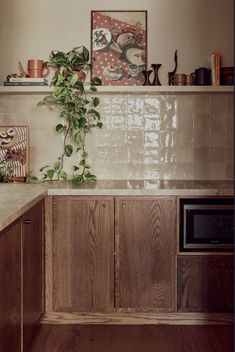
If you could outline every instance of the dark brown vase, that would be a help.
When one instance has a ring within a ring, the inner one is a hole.
[[[143,84],[144,86],[148,86],[151,85],[150,76],[150,74],[154,71],[150,70],[143,70],[142,73],[144,76],[145,80]]]
[[[151,66],[153,69],[154,74],[154,78],[152,84],[153,85],[158,86],[162,85],[161,84],[159,80],[158,73],[159,69],[161,66],[161,64],[151,64]]]

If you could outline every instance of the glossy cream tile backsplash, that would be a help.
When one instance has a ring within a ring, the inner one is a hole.
[[[200,180],[233,179],[233,151],[234,147],[233,118],[233,94],[181,94],[175,95],[167,94],[163,95],[157,94],[146,95],[140,94],[100,94],[100,111],[104,125],[103,130],[95,130],[87,137],[87,147],[92,171],[101,179],[189,179]],[[49,111],[47,107],[36,106],[43,96],[30,94],[32,95],[0,95],[0,125],[16,125],[25,124],[30,126],[30,168],[36,175],[40,176],[39,167],[53,163],[62,151],[61,138],[55,131],[55,127],[59,120],[57,113]],[[66,161],[67,172],[71,173],[71,167],[76,160],[74,157]]]

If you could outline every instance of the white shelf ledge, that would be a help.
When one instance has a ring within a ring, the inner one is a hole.
[[[5,93],[10,94],[21,93],[25,94],[26,93],[32,94],[30,93],[45,94],[43,93],[47,94],[52,91],[52,88],[51,88],[47,86],[0,86],[0,94],[4,94]]]
[[[100,93],[141,93],[145,94],[152,93],[170,93],[174,94],[181,93],[211,93],[216,92],[214,93],[223,92],[233,92],[235,87],[231,86],[111,86],[102,86],[97,88]]]
[[[182,93],[232,93],[234,90],[234,86],[100,86],[97,93],[128,93],[132,94],[139,93],[147,94],[152,93],[169,93],[173,94]],[[46,86],[0,86],[0,94],[14,94],[19,93],[23,94],[27,93],[32,94],[36,93],[37,94],[47,94],[51,92],[53,88]]]

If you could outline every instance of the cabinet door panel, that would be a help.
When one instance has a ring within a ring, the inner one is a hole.
[[[21,351],[21,221],[19,220],[0,233],[0,351],[5,352],[16,352]]]
[[[118,198],[116,201],[116,209],[117,213],[116,224],[116,267],[115,298],[116,308],[154,309],[165,311],[170,311],[175,309],[175,273],[176,269],[175,258],[175,238],[176,204],[174,198],[155,199],[151,198]]]
[[[53,235],[52,239],[53,291],[53,307],[55,311],[104,311],[113,309],[113,278],[114,224],[114,200],[110,197],[78,197],[58,196],[53,198]]]
[[[24,351],[28,350],[30,344],[38,322],[43,312],[43,294],[44,284],[43,286],[44,279],[43,275],[44,271],[43,254],[43,231],[44,233],[43,224],[43,202],[39,202],[23,215],[22,223],[23,233],[23,339]]]
[[[178,311],[183,312],[229,312],[233,310],[233,256],[192,256],[178,256],[178,280],[177,278],[178,286]]]

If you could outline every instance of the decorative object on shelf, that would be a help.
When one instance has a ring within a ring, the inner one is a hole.
[[[48,81],[45,77],[49,74],[49,70],[46,63],[45,63],[41,60],[35,59],[37,60],[28,60],[28,72],[25,71],[21,62],[19,60],[18,65],[18,66],[20,73],[14,73],[10,74],[6,77],[6,81],[4,82],[4,86],[43,86],[48,85]],[[46,73],[43,73],[44,69],[46,69]]]
[[[184,86],[186,83],[186,74],[173,74],[175,75],[171,76],[171,84],[175,86]]]
[[[0,126],[0,182],[13,181],[17,181],[22,182],[26,181],[28,170],[28,126]]]
[[[204,67],[201,67],[195,70],[195,85],[210,85],[211,83],[211,70]]]
[[[144,86],[148,86],[152,85],[151,81],[150,80],[150,76],[153,71],[154,70],[143,70],[142,73],[144,77],[143,87]]]
[[[40,169],[43,174],[43,180],[68,180],[68,176],[64,169],[64,162],[66,157],[70,157],[75,153],[78,157],[77,165],[73,165],[73,171],[72,182],[79,185],[87,181],[96,181],[96,176],[91,173],[87,160],[88,155],[85,149],[85,142],[87,134],[94,128],[102,128],[102,124],[100,115],[96,108],[99,106],[99,97],[88,96],[84,86],[84,82],[86,75],[90,70],[91,66],[89,62],[89,52],[87,48],[83,46],[79,46],[66,53],[61,51],[51,51],[49,62],[47,64],[53,66],[56,70],[51,83],[53,91],[40,102],[39,105],[46,105],[50,108],[59,112],[62,121],[56,127],[56,132],[63,134],[63,151],[56,161],[53,166],[45,166]],[[89,86],[90,90],[94,92],[97,90],[96,86],[103,84],[99,78],[94,77]]]
[[[48,76],[49,70],[47,66],[47,63],[42,60],[38,59],[31,59],[29,60],[28,61],[28,72],[25,71],[23,66],[21,62],[19,60],[18,63],[18,67],[22,76],[26,77],[37,78],[44,78]],[[43,74],[43,72],[45,68],[45,72]]]
[[[147,11],[91,11],[91,44],[92,68],[91,77],[96,76],[100,78],[104,85],[142,85],[144,81],[144,76],[140,73],[147,68]],[[110,68],[112,65],[117,69],[114,73]]]
[[[220,72],[220,79],[221,85],[234,85],[234,67],[221,67]]]
[[[154,78],[152,84],[152,85],[159,86],[161,85],[158,75],[158,72],[160,68],[163,65],[159,64],[151,64],[151,66],[153,69],[154,74]]]
[[[46,78],[39,78],[21,77],[15,77],[11,75],[8,75],[7,77],[7,81],[4,82],[4,86],[47,86],[48,84],[48,82]]]
[[[43,61],[44,60],[35,59],[32,59],[28,60],[28,65],[29,77],[34,78],[44,78],[48,76],[49,70],[47,66]],[[43,73],[44,69],[46,71]]]
[[[186,78],[185,83],[186,86],[190,86],[194,84],[194,82],[193,75],[191,74],[186,74]]]
[[[169,72],[168,73],[168,84],[171,85],[172,85],[171,77],[176,73],[177,68],[178,64],[177,51],[176,49],[174,56],[175,67],[173,71]]]
[[[220,51],[216,51],[210,55],[210,59],[211,75],[211,84],[217,86],[221,85],[220,84],[220,75],[221,59],[221,55]]]

